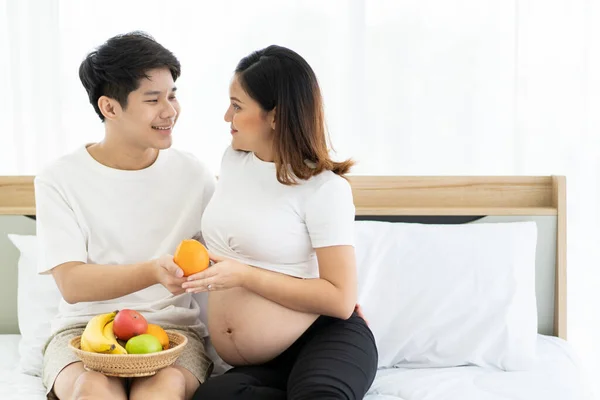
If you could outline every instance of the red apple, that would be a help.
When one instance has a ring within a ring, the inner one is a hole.
[[[113,331],[116,337],[121,340],[126,341],[135,336],[147,333],[148,324],[147,321],[139,312],[128,309],[123,309],[118,312],[114,319],[113,327]]]

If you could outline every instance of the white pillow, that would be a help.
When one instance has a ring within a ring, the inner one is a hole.
[[[58,307],[61,296],[52,275],[37,275],[37,238],[33,235],[23,235],[9,234],[8,237],[20,252],[18,267],[18,323],[21,334],[21,339],[19,343],[19,349],[20,359],[18,368],[21,373],[37,376],[41,376],[43,359],[42,350],[45,343],[51,334],[50,321],[58,312]]]
[[[537,232],[535,222],[462,224],[458,225],[431,225],[366,221],[357,221],[355,227],[359,288],[359,302],[363,308],[378,345],[379,359],[378,367],[448,367],[466,365],[474,365],[500,368],[504,371],[529,369],[534,361],[537,332],[537,315],[535,291],[535,259]]]

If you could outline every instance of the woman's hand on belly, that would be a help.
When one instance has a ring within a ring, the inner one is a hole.
[[[272,359],[288,348],[291,344],[299,338],[318,316],[314,314],[303,313],[289,309],[242,288],[238,288],[225,291],[211,292],[209,296],[208,315],[208,326],[212,342],[219,356],[230,365],[241,365],[262,363]]]

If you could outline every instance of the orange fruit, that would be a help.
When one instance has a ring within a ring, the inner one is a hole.
[[[169,339],[167,334],[163,328],[158,325],[152,324],[148,324],[148,328],[146,334],[152,335],[153,336],[158,339],[161,345],[163,350],[165,350],[169,348]]]
[[[183,271],[185,277],[202,271],[208,268],[210,260],[207,249],[199,241],[192,239],[184,239],[178,246],[174,255],[174,261]]]

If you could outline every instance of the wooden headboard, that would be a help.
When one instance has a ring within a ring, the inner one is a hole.
[[[352,185],[355,204],[358,216],[485,216],[512,217],[516,216],[529,217],[547,216],[554,218],[556,230],[554,280],[554,335],[566,339],[566,180],[563,176],[365,176],[349,176]],[[35,215],[35,204],[33,182],[33,176],[16,176],[14,177],[0,177],[0,215]]]

